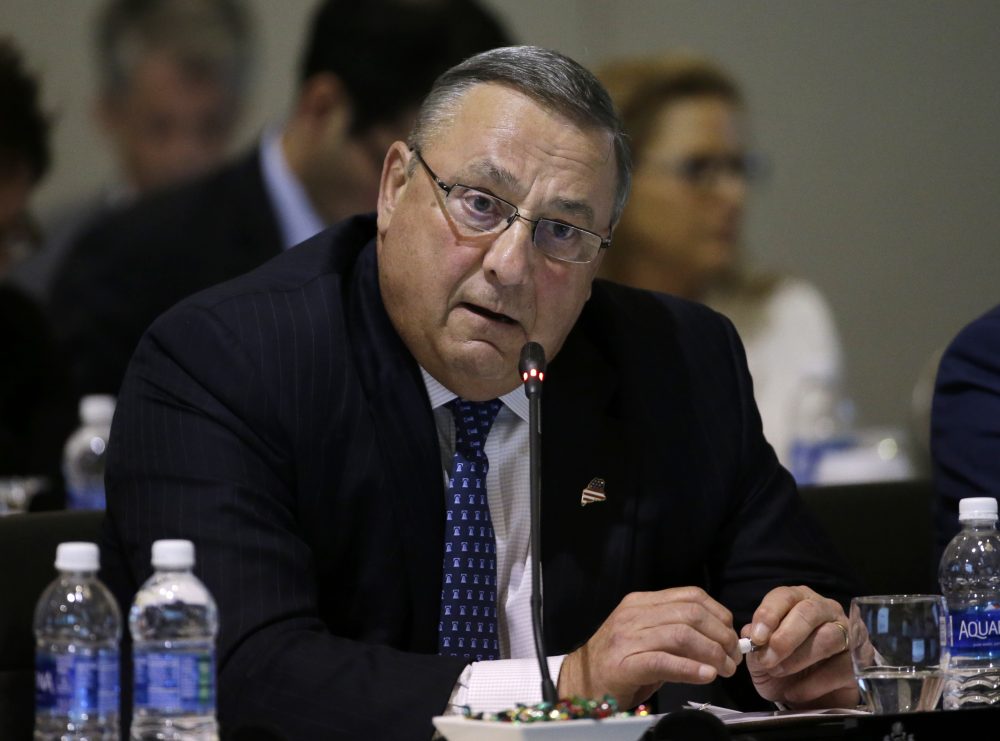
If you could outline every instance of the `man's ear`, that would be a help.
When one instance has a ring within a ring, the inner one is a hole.
[[[388,228],[397,204],[405,192],[408,181],[408,167],[411,157],[407,145],[402,141],[396,141],[389,148],[384,159],[380,183],[377,212],[377,226],[379,235],[383,237]]]

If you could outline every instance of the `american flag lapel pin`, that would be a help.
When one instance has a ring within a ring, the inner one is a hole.
[[[595,477],[589,483],[583,490],[581,497],[581,508],[593,503],[606,501],[606,496],[605,491],[606,483],[603,478]]]

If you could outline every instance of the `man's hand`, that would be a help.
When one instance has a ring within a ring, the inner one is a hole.
[[[611,693],[625,709],[648,699],[664,681],[707,684],[718,676],[732,676],[741,657],[730,612],[697,587],[684,587],[652,592],[628,594],[587,643],[564,660],[558,680],[558,692],[561,697],[576,695],[593,698]]]
[[[741,633],[756,645],[767,647],[747,655],[748,669],[758,691],[763,698],[796,707],[852,707],[858,703],[859,695],[853,672],[849,650],[848,621],[840,605],[833,600],[824,598],[806,586],[776,588],[768,593],[754,614],[752,623],[743,627]]]

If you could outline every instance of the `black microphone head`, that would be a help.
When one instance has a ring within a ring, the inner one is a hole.
[[[533,368],[538,373],[544,373],[546,365],[545,355],[543,347],[538,343],[533,341],[529,341],[523,345],[520,355],[519,372],[523,375],[529,373]]]
[[[529,397],[538,395],[541,390],[541,383],[544,379],[544,373],[546,364],[544,350],[538,342],[528,341],[522,348],[520,356],[519,371],[525,386],[525,392]]]

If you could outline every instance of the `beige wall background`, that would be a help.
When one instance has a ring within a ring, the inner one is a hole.
[[[757,262],[804,276],[819,286],[831,302],[846,349],[849,385],[863,424],[909,426],[911,390],[927,361],[967,322],[1000,300],[1000,4],[992,0],[615,0],[487,0],[519,41],[557,48],[591,67],[617,55],[685,48],[713,56],[737,74],[749,97],[756,144],[773,162],[772,176],[754,192],[748,227],[748,248]],[[4,0],[0,7],[0,33],[13,35],[44,82],[46,101],[57,116],[54,170],[36,198],[41,212],[91,189],[112,177],[106,148],[91,121],[92,70],[90,28],[100,0]],[[294,91],[294,66],[313,2],[302,0],[251,0],[261,44],[255,91],[239,140],[243,147],[269,122],[279,120]]]

